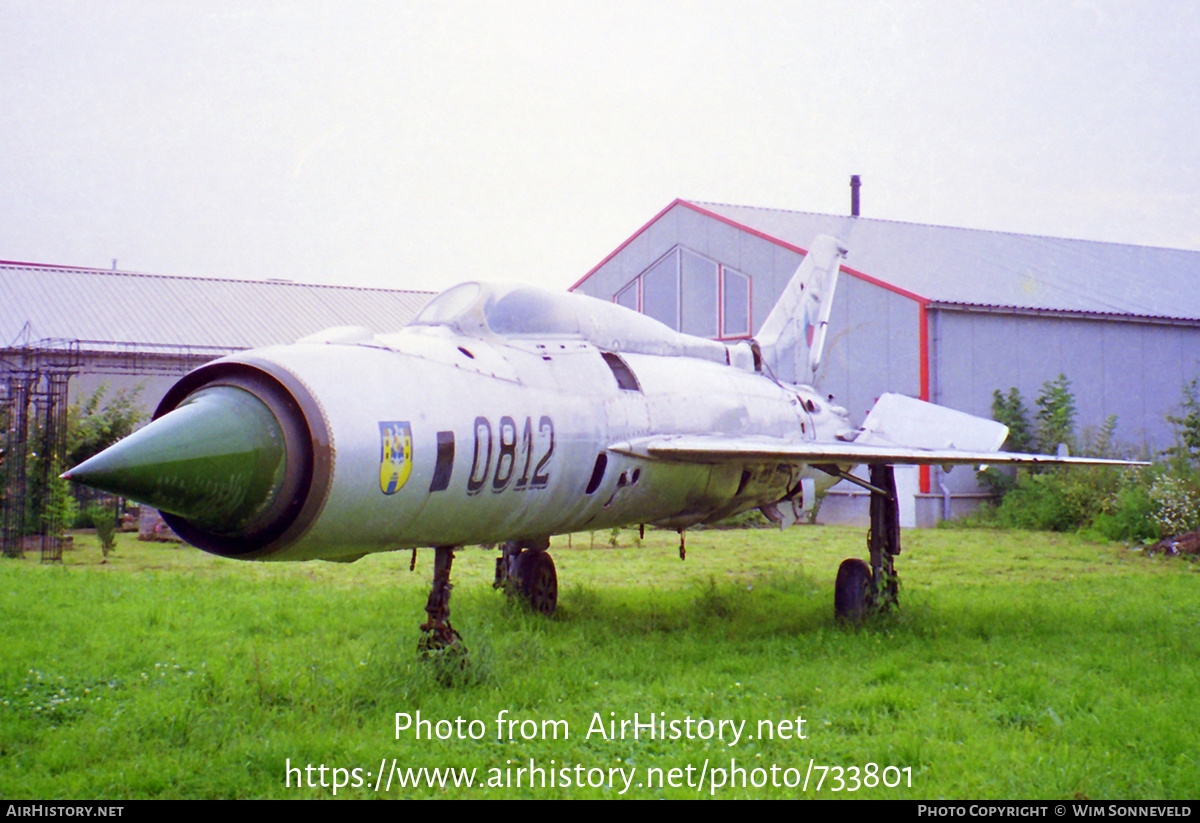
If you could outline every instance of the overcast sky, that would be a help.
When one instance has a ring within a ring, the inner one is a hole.
[[[0,259],[79,265],[166,274],[438,289],[471,278],[514,279],[566,288],[675,198],[836,213],[848,211],[850,173],[861,174],[864,216],[1200,250],[1200,13],[1192,2],[663,2],[251,2],[0,0],[0,181]]]

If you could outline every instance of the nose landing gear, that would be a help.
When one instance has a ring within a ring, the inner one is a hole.
[[[451,589],[450,576],[455,546],[437,546],[435,550],[435,557],[432,587],[425,609],[429,619],[420,627],[423,633],[418,645],[418,650],[424,654],[438,650],[461,646],[461,636],[449,623],[449,602]]]

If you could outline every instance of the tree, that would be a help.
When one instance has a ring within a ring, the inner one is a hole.
[[[998,390],[993,391],[992,414],[993,419],[1006,425],[1010,430],[1003,447],[1006,451],[1029,453],[1035,445],[1027,408],[1017,387],[1011,387],[1006,397]]]
[[[1002,447],[1006,451],[1027,453],[1033,449],[1033,436],[1027,408],[1017,387],[1011,387],[1007,395],[998,390],[993,392],[992,418],[1008,427],[1009,433]],[[1016,471],[1011,468],[988,467],[977,470],[977,479],[990,493],[998,497],[1003,497],[1016,486]]]
[[[24,514],[17,513],[20,531],[27,534],[56,530],[73,522],[77,506],[70,485],[58,476],[62,471],[83,461],[131,433],[147,415],[136,402],[143,388],[141,384],[129,390],[119,390],[105,403],[109,387],[105,383],[89,396],[68,409],[65,447],[61,453],[54,454],[43,414],[30,414],[24,447],[24,492],[13,500],[4,500],[5,505],[19,507],[18,498],[24,499]],[[20,470],[5,463],[14,457],[6,454],[4,442],[0,441],[0,482],[4,496],[9,493],[7,472]],[[0,431],[7,433],[12,410],[0,406]]]
[[[1176,445],[1165,450],[1164,454],[1184,464],[1181,468],[1195,469],[1200,466],[1200,388],[1197,377],[1184,384],[1181,402],[1182,415],[1167,415],[1166,419],[1175,427]]]
[[[1013,452],[1054,454],[1060,443],[1066,443],[1069,450],[1076,450],[1075,421],[1076,413],[1074,396],[1070,388],[1070,381],[1062,373],[1055,380],[1045,382],[1037,399],[1036,428],[1030,422],[1029,412],[1018,389],[1012,386],[1006,395],[999,390],[993,392],[992,418],[1008,426],[1010,432],[1002,448]],[[1001,496],[1006,495],[1018,485],[1019,472],[989,467],[977,473],[978,480],[992,493]],[[1115,417],[1106,422],[1104,437],[1109,441],[1116,422]],[[1039,470],[1035,467],[1028,470],[1028,474],[1040,474]]]
[[[1118,416],[1114,414],[1106,417],[1099,430],[1093,434],[1085,432],[1081,446],[1082,454],[1093,457],[1110,458],[1117,458],[1119,450],[1115,438],[1115,432],[1118,421]]]
[[[103,401],[110,387],[105,382],[83,401],[74,404],[69,408],[66,459],[66,467],[75,466],[132,433],[147,415],[136,401],[144,387],[141,383],[129,390],[118,389],[107,403]]]
[[[1071,451],[1076,450],[1075,424],[1076,414],[1075,401],[1070,382],[1062,373],[1055,380],[1045,382],[1036,402],[1038,409],[1036,416],[1037,423],[1036,446],[1039,453],[1054,454],[1060,444],[1066,444]]]

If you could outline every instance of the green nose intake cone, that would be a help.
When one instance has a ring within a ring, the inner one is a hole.
[[[232,386],[222,385],[202,389],[186,399],[174,410],[64,474],[67,479],[146,504],[175,515],[217,533],[231,534],[249,526],[274,501],[283,483],[287,458],[281,426],[267,406],[250,392]]]

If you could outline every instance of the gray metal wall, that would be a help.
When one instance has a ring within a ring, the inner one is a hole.
[[[818,374],[817,387],[849,410],[853,421],[860,424],[880,394],[891,392],[920,397],[920,363],[919,306],[916,301],[861,279],[843,273],[838,282],[827,338],[824,362]]]
[[[1174,443],[1173,429],[1164,417],[1178,411],[1184,383],[1200,376],[1200,327],[1118,319],[1088,319],[940,310],[930,312],[934,355],[933,392],[940,403],[989,417],[994,391],[1017,387],[1033,413],[1043,384],[1065,374],[1073,386],[1080,434],[1095,431],[1111,413],[1118,416],[1116,440],[1136,450],[1159,451]]]

